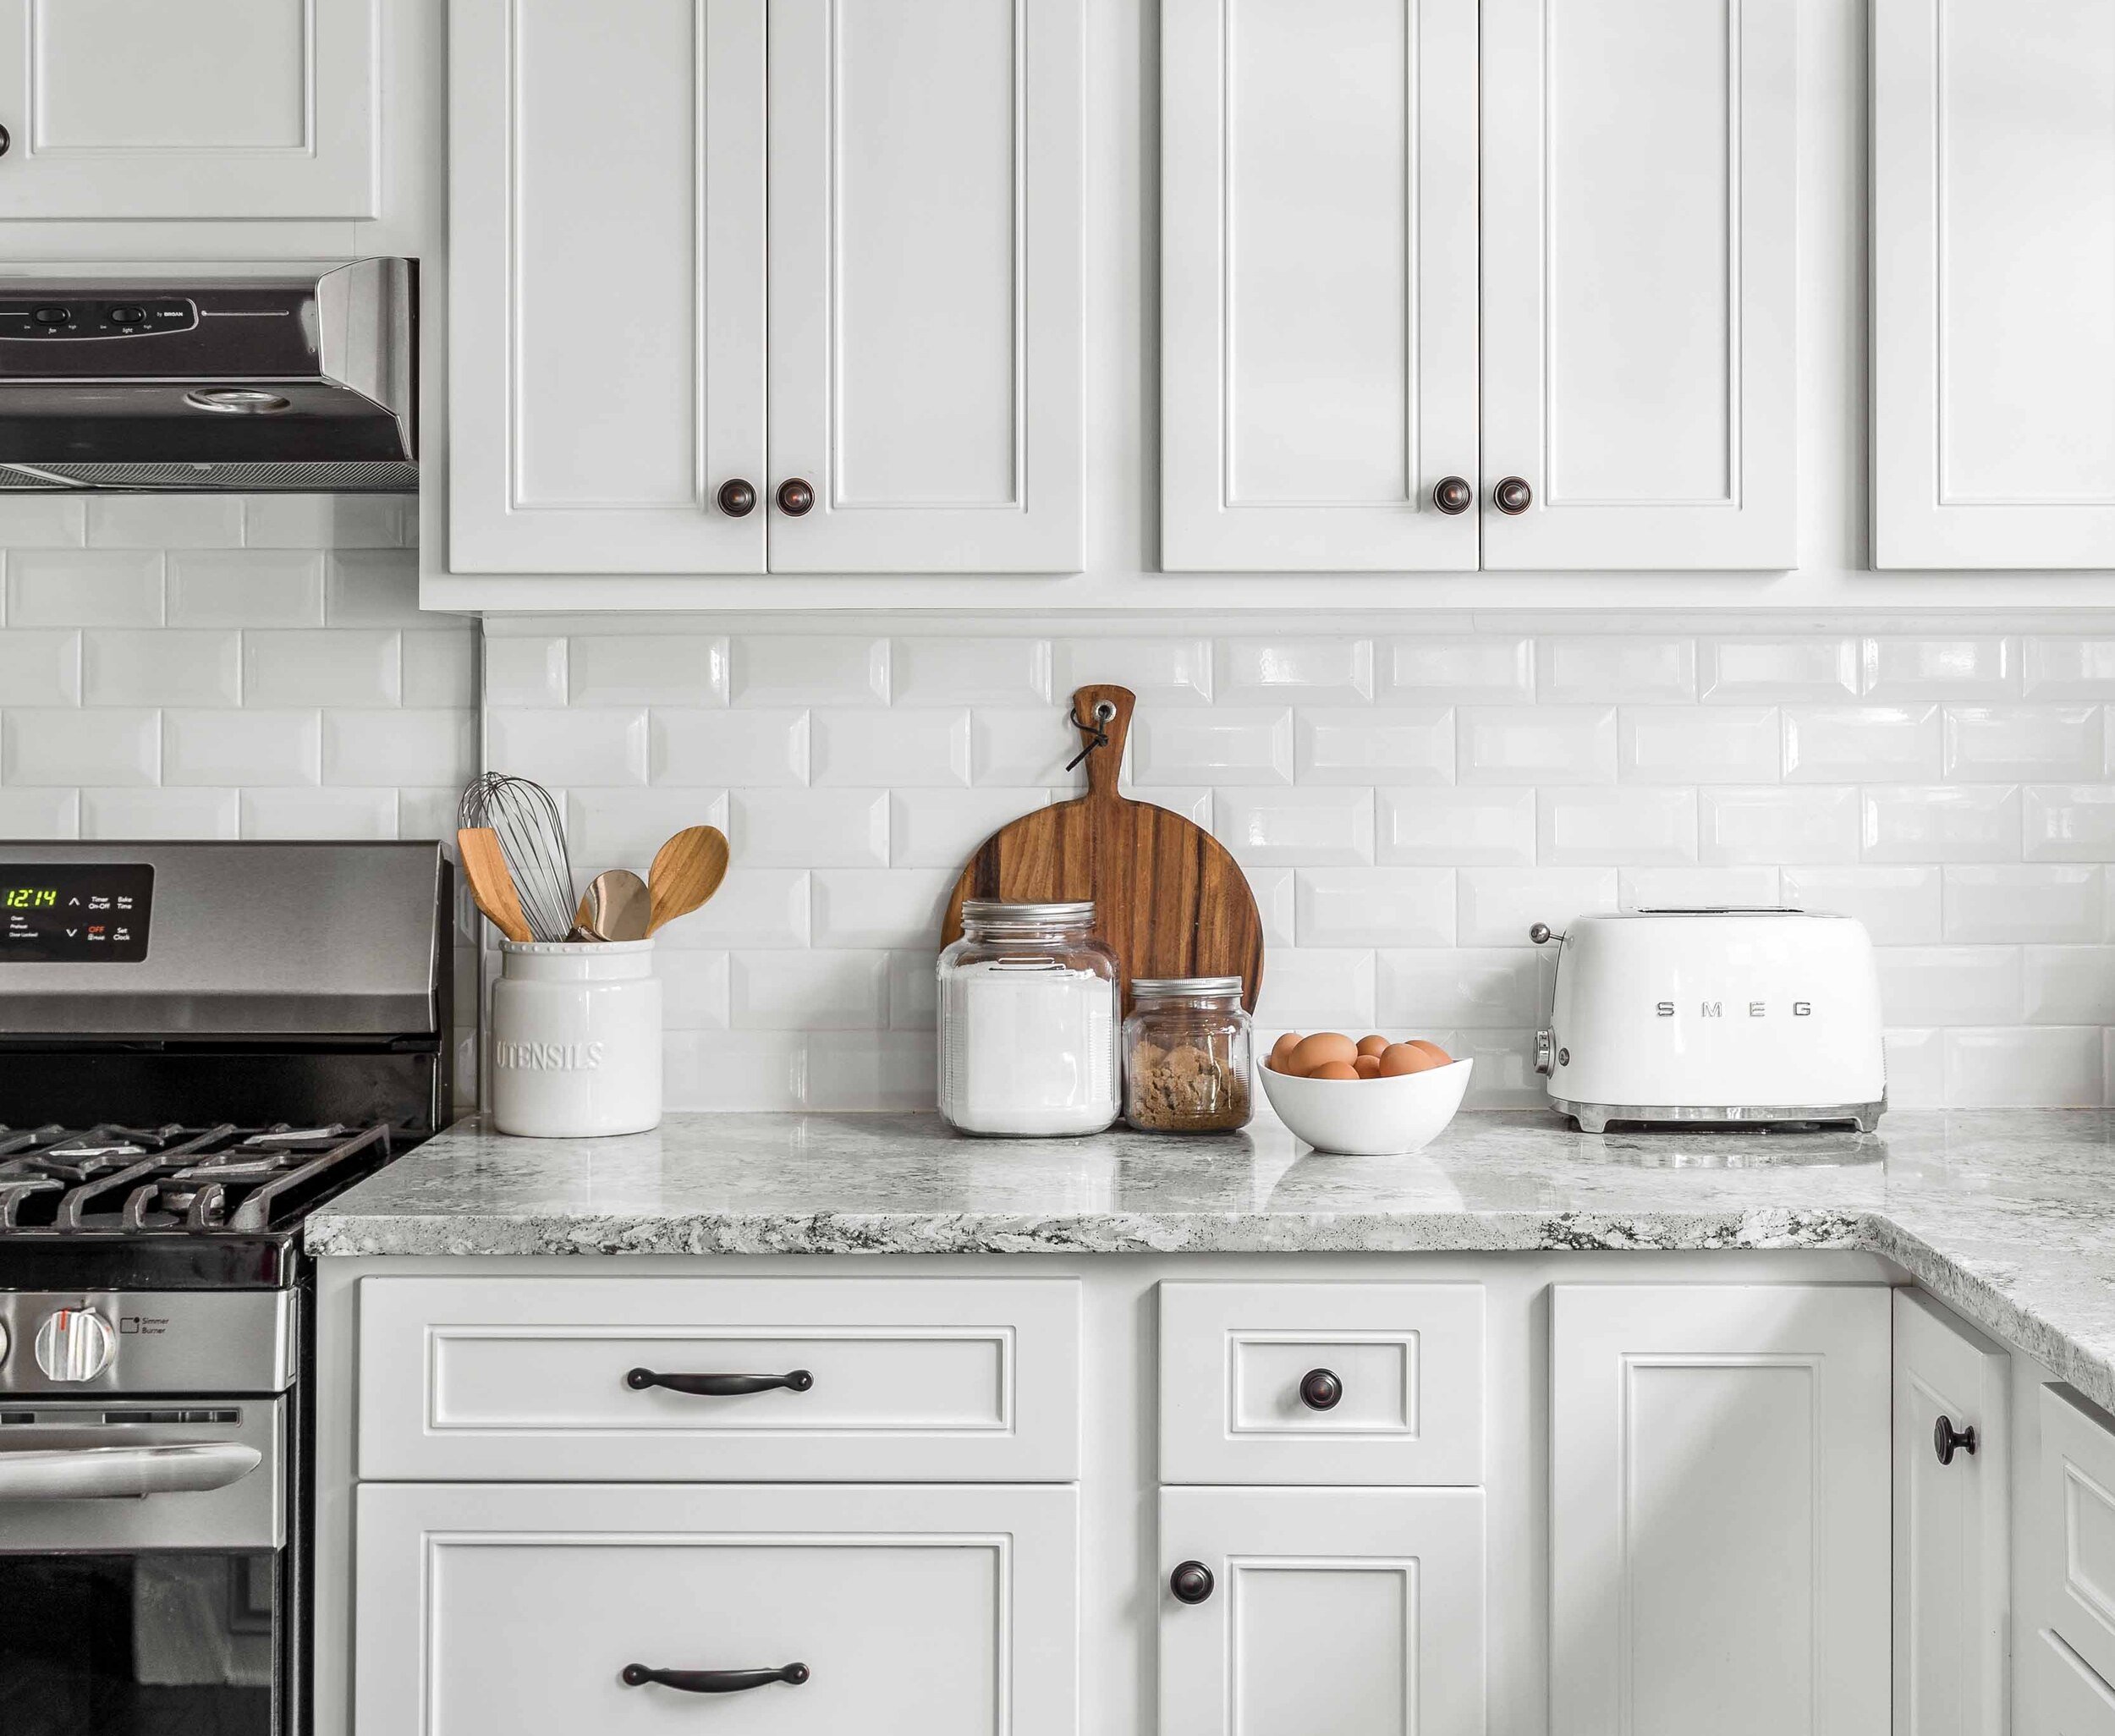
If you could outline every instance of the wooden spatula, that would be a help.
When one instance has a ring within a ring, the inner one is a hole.
[[[478,908],[508,940],[526,943],[533,938],[495,832],[488,827],[459,829],[458,834],[459,854],[464,874]]]
[[[592,937],[608,942],[634,941],[645,937],[650,912],[649,892],[645,882],[629,869],[616,869],[596,876],[582,898],[576,915],[577,928]]]
[[[684,828],[665,843],[656,854],[648,878],[650,909],[645,933],[650,937],[669,921],[700,906],[717,890],[728,867],[729,848],[726,836],[714,827],[701,826]]]

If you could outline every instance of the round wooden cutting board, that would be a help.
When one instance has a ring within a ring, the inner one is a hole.
[[[1260,914],[1245,875],[1223,845],[1184,816],[1119,795],[1117,783],[1135,695],[1118,685],[1090,685],[1076,690],[1071,714],[1085,744],[1097,742],[1085,759],[1089,788],[1085,796],[1030,812],[998,829],[973,853],[950,897],[943,924],[943,946],[962,935],[961,907],[969,898],[1044,902],[1092,898],[1096,905],[1096,934],[1117,954],[1128,1008],[1131,978],[1239,975],[1244,981],[1243,1003],[1253,1012],[1262,977],[1263,947]]]

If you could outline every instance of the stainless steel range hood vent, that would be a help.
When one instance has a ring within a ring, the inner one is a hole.
[[[0,492],[415,492],[417,487],[416,261],[372,258],[338,266],[259,267],[244,272],[0,275]]]

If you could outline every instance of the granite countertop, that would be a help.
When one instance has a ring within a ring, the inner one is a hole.
[[[1367,1159],[1313,1153],[1276,1124],[1229,1136],[1173,1137],[1119,1131],[1079,1140],[982,1140],[954,1136],[932,1115],[674,1114],[652,1133],[601,1140],[540,1140],[497,1135],[475,1119],[459,1123],[310,1215],[305,1244],[316,1255],[558,1254],[1313,1252],[1835,1248],[1885,1255],[1966,1317],[2032,1353],[2101,1405],[2115,1403],[2115,1112],[2022,1110],[1891,1113],[1878,1134],[1586,1135],[1541,1112],[1465,1112],[1421,1154]]]

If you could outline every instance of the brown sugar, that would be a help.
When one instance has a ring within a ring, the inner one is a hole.
[[[1140,1038],[1127,1057],[1126,1119],[1135,1128],[1154,1131],[1200,1132],[1232,1130],[1244,1126],[1250,1118],[1250,1087],[1245,1067],[1191,1043],[1178,1043],[1166,1048]]]

